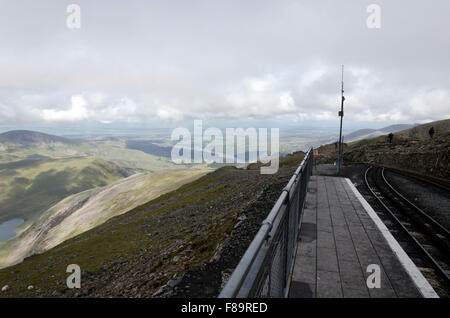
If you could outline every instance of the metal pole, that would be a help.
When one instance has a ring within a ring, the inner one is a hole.
[[[344,108],[344,102],[345,98],[343,94],[344,94],[344,65],[342,65],[342,71],[341,90],[341,109],[339,113],[340,119],[340,125],[339,144],[338,156],[337,169],[337,173],[339,176],[340,172],[340,169],[342,161],[342,128],[344,112],[343,106]]]

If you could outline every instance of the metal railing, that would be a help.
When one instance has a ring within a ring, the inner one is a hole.
[[[285,297],[287,291],[290,274],[294,259],[301,215],[304,206],[308,183],[312,174],[313,160],[313,152],[312,147],[308,152],[283,191],[251,243],[219,296],[219,298],[237,298],[256,297]]]

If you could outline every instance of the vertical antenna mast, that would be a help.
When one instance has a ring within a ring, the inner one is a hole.
[[[340,125],[339,144],[338,156],[337,169],[337,174],[339,175],[342,162],[342,135],[342,128],[344,112],[343,106],[344,108],[344,99],[345,101],[344,92],[344,65],[342,65],[342,69],[341,88],[341,109],[339,113],[340,119]]]

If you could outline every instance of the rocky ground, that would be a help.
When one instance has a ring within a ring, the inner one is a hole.
[[[229,237],[220,247],[210,262],[203,264],[199,267],[187,273],[177,281],[177,285],[163,295],[167,297],[216,297],[224,286],[236,266],[259,229],[262,222],[275,203],[291,175],[285,171],[280,176],[279,180],[275,183],[264,186],[262,191],[255,201],[244,210],[239,216],[238,221]]]
[[[346,164],[357,163],[369,163],[411,170],[424,174],[446,179],[450,179],[450,132],[443,132],[431,139],[430,137],[421,139],[401,135],[396,138],[395,134],[392,143],[389,143],[385,136],[361,141],[344,145],[343,157]],[[326,145],[319,148],[319,156],[316,163],[332,163],[336,161],[337,155],[337,151],[333,145]]]
[[[6,290],[0,293],[1,297],[212,297],[217,295],[226,279],[238,262],[279,195],[303,157],[303,152],[282,159],[278,173],[273,175],[261,175],[257,165],[250,169],[222,168],[178,189],[112,219],[93,229],[67,241],[44,253],[30,257],[20,264],[0,270],[0,286],[9,286]],[[82,289],[68,289],[66,285],[66,269],[68,264],[78,264],[82,271]]]

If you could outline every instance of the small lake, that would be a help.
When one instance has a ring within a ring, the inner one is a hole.
[[[17,219],[12,219],[0,224],[0,242],[6,241],[7,240],[16,236],[16,231],[15,233],[14,228],[20,225],[24,222],[24,220],[19,218],[15,218]]]

